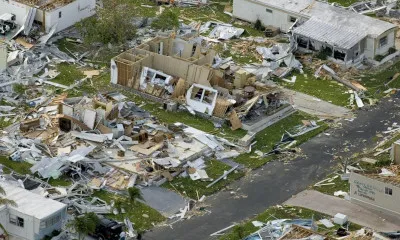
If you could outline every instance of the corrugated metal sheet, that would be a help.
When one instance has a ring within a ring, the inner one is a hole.
[[[330,45],[343,49],[350,49],[358,43],[367,36],[367,34],[358,32],[351,31],[340,26],[340,27],[329,23],[323,22],[314,18],[312,18],[293,30],[293,33],[307,37],[320,42],[325,42]]]

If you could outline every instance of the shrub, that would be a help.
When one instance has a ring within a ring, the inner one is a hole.
[[[156,29],[164,31],[167,30],[171,30],[175,28],[179,27],[179,16],[170,10],[164,10],[159,17],[154,20],[151,25],[151,27]]]
[[[376,55],[374,59],[379,62],[383,60],[384,56],[382,55]]]
[[[261,30],[263,26],[261,20],[259,19],[257,19],[254,25],[254,28],[258,30]],[[265,31],[265,28],[264,29]]]

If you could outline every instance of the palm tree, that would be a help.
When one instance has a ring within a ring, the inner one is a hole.
[[[113,210],[114,208],[118,213],[119,214],[123,215],[125,211],[125,207],[126,205],[122,199],[116,199],[114,202],[113,206]]]
[[[8,205],[16,207],[17,205],[15,201],[7,199],[2,196],[6,196],[6,193],[4,189],[0,186],[0,205]]]
[[[77,234],[78,232],[78,238],[79,240],[83,240],[89,233],[91,233],[95,232],[97,226],[100,220],[96,214],[92,212],[88,212],[90,213],[85,213],[84,215],[77,217],[70,222],[69,222],[68,226],[74,229]]]
[[[131,204],[136,204],[137,199],[139,199],[143,200],[143,197],[140,190],[139,189],[134,187],[131,187],[127,189],[128,193],[128,199]]]

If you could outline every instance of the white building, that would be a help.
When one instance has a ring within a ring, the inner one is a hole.
[[[11,237],[16,240],[40,240],[46,235],[51,235],[52,231],[61,229],[62,222],[66,219],[66,205],[62,203],[44,197],[7,182],[1,182],[0,184],[6,192],[6,198],[15,201],[17,205],[16,207],[4,205],[0,206],[0,222]],[[1,228],[0,233],[2,233]]]
[[[364,174],[352,172],[350,175],[349,184],[350,182],[350,195],[351,201],[368,207],[398,216],[400,216],[400,182],[397,176],[385,176],[381,174]]]
[[[275,26],[285,33],[293,29],[293,34],[300,47],[316,51],[327,49],[330,57],[341,61],[345,63],[353,63],[363,59],[365,57],[371,59],[378,55],[386,55],[390,48],[395,48],[395,38],[397,29],[396,25],[370,17],[355,13],[351,11],[322,2],[313,0],[233,0],[233,16],[240,19],[254,23],[258,18],[264,26]]]
[[[34,19],[37,23],[41,24],[44,31],[49,33],[53,26],[56,26],[56,32],[58,32],[69,27],[82,20],[95,14],[96,0],[34,0],[30,1],[26,0],[0,0],[0,15],[7,13],[11,13],[15,15],[17,24],[23,26],[28,19],[28,16],[30,12],[34,14]],[[34,6],[30,4],[35,3]]]

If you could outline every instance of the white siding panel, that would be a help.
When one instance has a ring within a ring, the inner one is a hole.
[[[254,23],[258,19],[260,19],[263,25],[266,26],[271,25],[275,27],[280,28],[282,32],[287,32],[292,25],[293,24],[290,20],[290,16],[297,18],[300,16],[295,14],[290,14],[281,10],[273,9],[274,8],[269,8],[261,4],[255,2],[244,0],[234,0],[233,5],[233,16],[240,19],[250,22]],[[267,11],[267,9],[272,10],[272,13]]]
[[[378,181],[356,173],[352,172],[349,180],[350,182],[350,194],[351,200],[363,203],[375,208],[376,209],[381,209],[385,210],[389,212],[400,214],[400,188],[391,184]],[[392,189],[392,195],[385,194],[385,187],[388,187]]]

